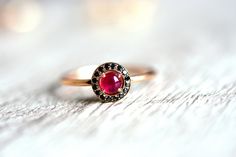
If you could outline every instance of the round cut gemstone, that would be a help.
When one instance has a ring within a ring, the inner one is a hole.
[[[114,71],[109,71],[105,73],[104,73],[99,80],[99,85],[101,89],[105,94],[112,95],[116,94],[120,91],[118,90],[123,87],[124,81],[122,74],[118,72]]]

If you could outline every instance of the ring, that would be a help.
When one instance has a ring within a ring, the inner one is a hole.
[[[123,66],[117,63],[112,62],[108,62],[101,65],[96,68],[93,67],[95,66],[89,66],[81,67],[64,75],[61,80],[62,85],[79,86],[92,86],[92,88],[97,97],[103,102],[114,102],[119,100],[126,96],[130,89],[131,85],[131,83],[145,81],[153,79],[155,77],[156,73],[154,69],[150,67],[138,66],[126,66],[126,68]],[[86,75],[90,75],[91,76],[86,76]],[[92,75],[90,74],[88,73],[92,73]],[[90,77],[91,79],[88,78]]]

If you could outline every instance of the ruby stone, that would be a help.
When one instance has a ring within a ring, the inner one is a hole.
[[[109,95],[113,95],[118,93],[120,88],[122,88],[124,84],[124,79],[121,73],[111,70],[112,71],[109,71],[105,73],[100,77],[99,81],[99,85],[101,89],[104,93]]]

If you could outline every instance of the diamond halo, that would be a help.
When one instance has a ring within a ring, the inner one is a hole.
[[[94,92],[97,96],[102,102],[114,102],[119,100],[123,98],[128,92],[130,88],[131,82],[131,80],[128,71],[121,65],[117,63],[112,62],[108,62],[101,65],[97,67],[97,68],[94,72],[91,79],[92,88]]]

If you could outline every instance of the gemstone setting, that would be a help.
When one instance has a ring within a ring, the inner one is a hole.
[[[97,96],[103,102],[114,102],[119,100],[125,96],[128,92],[130,88],[131,82],[131,80],[128,71],[121,65],[116,63],[110,62],[101,65],[95,70],[91,79],[92,88],[94,92]]]
[[[110,95],[114,95],[118,93],[122,88],[124,84],[124,79],[121,73],[117,72],[113,70],[112,70],[110,71],[109,71],[105,73],[100,77],[99,81],[99,85],[101,89],[105,94]]]

